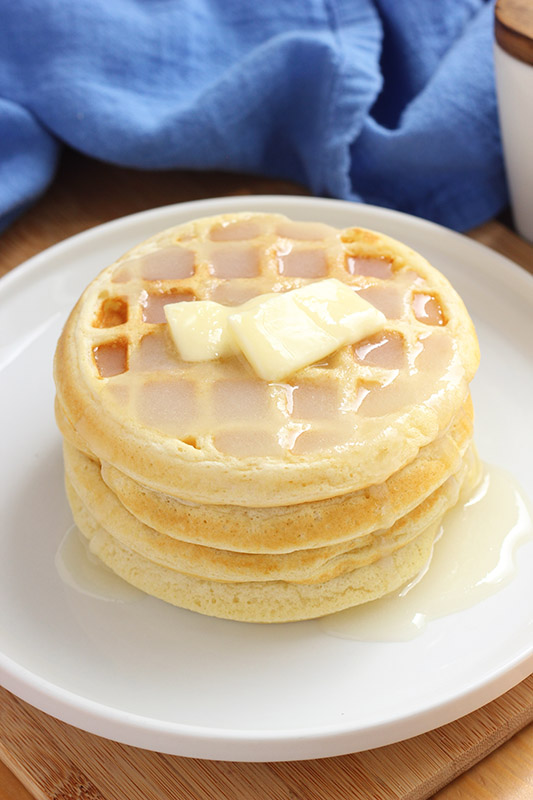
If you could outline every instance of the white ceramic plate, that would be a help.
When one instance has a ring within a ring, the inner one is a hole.
[[[3,497],[0,527],[0,679],[8,689],[50,714],[89,731],[130,744],[181,755],[232,760],[279,760],[323,757],[379,746],[418,734],[462,716],[508,690],[531,672],[533,665],[533,542],[523,545],[515,579],[502,590],[468,610],[431,622],[418,638],[405,642],[371,643],[340,639],[325,633],[316,622],[261,626],[205,618],[140,594],[129,602],[111,602],[81,593],[62,582],[53,563],[57,547],[72,522],[63,492],[60,438],[53,420],[52,355],[62,324],[82,289],[101,269],[134,244],[161,229],[195,217],[233,210],[281,211],[297,219],[319,220],[341,227],[356,224],[381,230],[417,248],[450,278],[467,303],[476,324],[482,348],[482,366],[474,383],[478,448],[483,458],[512,471],[529,494],[533,495],[531,343],[533,339],[533,279],[521,269],[477,243],[428,222],[386,210],[328,200],[283,196],[227,198],[183,204],[134,215],[83,233],[40,254],[0,281],[0,340]]]

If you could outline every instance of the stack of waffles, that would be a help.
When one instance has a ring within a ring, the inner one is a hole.
[[[121,577],[150,594],[181,607],[216,616],[246,621],[273,622],[312,618],[378,598],[402,586],[420,572],[430,557],[443,515],[478,478],[478,462],[472,442],[474,416],[468,387],[480,360],[475,332],[463,303],[448,281],[417,252],[384,235],[356,227],[340,230],[319,223],[295,222],[281,215],[249,213],[203,218],[160,233],[127,253],[93,280],[73,309],[59,341],[55,361],[57,423],[63,435],[67,493],[75,519],[92,552]],[[260,379],[245,360],[237,356],[200,362],[184,362],[173,342],[165,316],[164,304],[210,300],[233,307],[264,293],[289,291],[329,277],[342,281],[386,315],[385,328],[371,337],[351,344],[275,383]]]

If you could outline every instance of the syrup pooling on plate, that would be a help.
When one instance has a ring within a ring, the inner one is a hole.
[[[74,524],[67,532],[63,538],[56,553],[55,560],[56,569],[61,579],[65,584],[81,593],[99,600],[122,602],[132,602],[142,598],[143,594],[118,576],[91,553],[88,541],[80,532]]]
[[[281,222],[253,215],[248,219],[213,225],[206,237],[178,237],[175,242],[119,262],[112,277],[118,291],[103,298],[92,338],[92,350],[104,402],[109,392],[109,411],[116,410],[116,391],[108,392],[108,386],[128,383],[130,391],[129,409],[140,424],[177,439],[193,438],[197,445],[208,444],[223,455],[288,457],[353,446],[376,433],[384,415],[391,415],[391,424],[407,405],[428,400],[446,384],[460,383],[461,377],[454,365],[456,356],[446,325],[446,314],[437,294],[425,288],[425,279],[407,263],[397,263],[392,255],[372,256],[369,233],[342,233],[319,223]],[[214,300],[225,305],[238,305],[262,293],[287,291],[327,277],[336,277],[385,314],[388,322],[382,336],[341,349],[323,361],[300,370],[287,380],[288,391],[271,382],[260,388],[246,360],[236,357],[211,362],[208,366],[183,362],[166,332],[164,306],[168,303]],[[243,446],[237,446],[235,426],[240,416]]]
[[[418,576],[397,592],[368,604],[325,617],[317,623],[325,632],[343,638],[366,641],[398,641],[411,639],[420,634],[428,622],[472,607],[506,586],[514,575],[517,567],[517,551],[520,546],[533,540],[533,507],[512,475],[492,465],[485,465],[481,479],[473,490],[465,492],[457,505],[444,516],[430,561]]]

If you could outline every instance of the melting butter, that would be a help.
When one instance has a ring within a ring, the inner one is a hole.
[[[337,279],[325,279],[288,292],[272,293],[258,296],[237,307],[223,306],[213,301],[180,302],[165,304],[164,311],[171,336],[180,355],[185,361],[207,361],[242,353],[260,378],[269,381],[282,380],[299,369],[335,352],[340,347],[363,339],[383,328],[386,320],[384,315],[351,288]]]
[[[99,599],[123,602],[129,602],[143,596],[142,592],[129,584],[114,573],[90,551],[87,540],[74,524],[66,533],[57,551],[55,558],[55,564],[59,575],[64,583],[82,593]]]
[[[164,311],[173,340],[183,360],[192,362],[209,360],[231,356],[237,353],[234,341],[226,320],[233,309],[208,300],[191,303],[181,302],[164,305]]]
[[[267,381],[281,381],[298,370],[331,354],[346,344],[353,343],[373,334],[384,327],[385,321],[384,315],[345,284],[336,279],[325,279],[285,293],[272,294],[251,308],[249,303],[227,318],[239,346],[257,375]]]
[[[483,478],[471,496],[459,502],[443,519],[430,561],[416,578],[402,589],[376,601],[322,618],[316,622],[324,632],[343,638],[365,641],[402,641],[411,639],[418,635],[428,622],[471,607],[499,590],[511,580],[515,571],[516,551],[520,545],[533,538],[533,509],[524,493],[512,476],[500,468],[485,465]]]

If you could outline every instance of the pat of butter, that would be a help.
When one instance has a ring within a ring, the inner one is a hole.
[[[386,320],[384,315],[345,284],[335,279],[325,279],[285,293],[271,293],[257,297],[238,307],[226,307],[212,301],[167,304],[164,309],[174,343],[185,361],[204,361],[233,355],[242,352],[258,376],[268,381],[282,380],[294,372],[329,355],[341,347],[372,335],[384,327]]]
[[[236,341],[245,356],[258,376],[267,381],[279,381],[299,369],[333,352],[338,346],[337,339],[329,332],[315,323],[302,307],[297,305],[293,297],[294,291],[271,296],[260,303],[254,303],[252,307],[243,307],[229,316],[228,321]]]
[[[227,323],[228,315],[233,312],[235,308],[223,306],[213,301],[197,301],[168,304],[163,307],[173,340],[182,358],[186,361],[205,361],[235,355],[238,351],[231,330]]]
[[[382,313],[346,285],[336,279],[326,279],[283,294],[273,294],[262,302],[244,306],[227,318],[237,343],[256,373],[263,379],[273,381],[281,380],[301,368],[329,355],[342,346],[359,341],[383,329],[387,319]]]
[[[338,347],[355,342],[372,335],[382,329],[387,321],[385,315],[362,298],[347,285],[334,278],[323,280],[293,291],[291,294],[298,306],[304,309],[309,316],[318,326],[331,333],[336,338]]]

